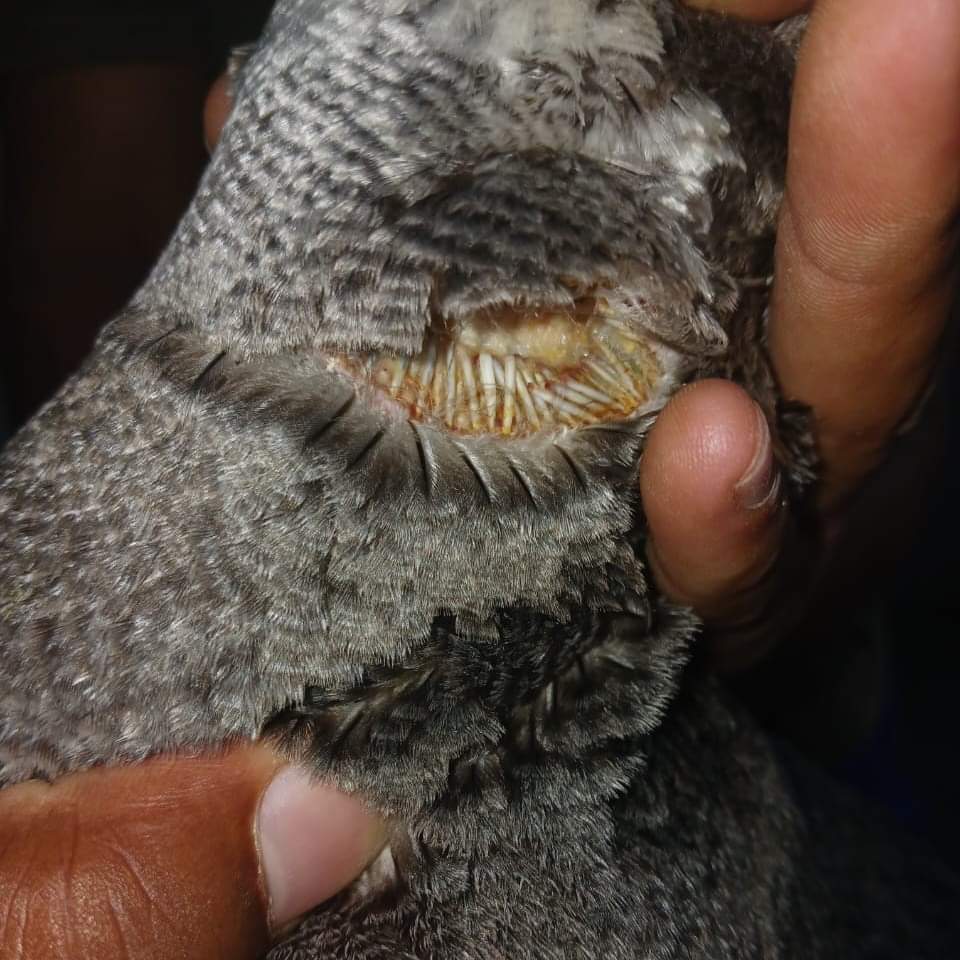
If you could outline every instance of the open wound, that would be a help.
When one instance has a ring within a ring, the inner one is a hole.
[[[650,401],[664,377],[663,363],[652,341],[615,313],[602,295],[578,297],[571,306],[527,308],[513,307],[481,311],[465,321],[447,324],[438,319],[428,331],[422,352],[414,358],[380,354],[364,363],[363,375],[403,407],[412,419],[442,423],[449,430],[463,434],[492,434],[515,438],[558,427],[578,427],[629,416]]]

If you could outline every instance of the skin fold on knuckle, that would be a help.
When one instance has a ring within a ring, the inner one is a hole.
[[[162,762],[153,767],[155,778],[148,788],[129,795],[118,814],[117,829],[112,848],[133,895],[142,894],[137,906],[150,907],[143,920],[152,929],[160,950],[155,960],[184,956],[238,960],[256,955],[267,943],[266,899],[262,886],[253,825],[258,797],[265,784],[264,772],[274,765],[271,760],[238,756],[235,763],[228,758],[209,760],[199,758]],[[170,818],[178,825],[171,830]]]
[[[141,879],[134,882],[102,843],[92,844],[83,827],[83,816],[76,808],[66,804],[55,809],[40,808],[35,815],[18,817],[6,825],[0,867],[0,955],[11,960],[36,960],[49,957],[68,957],[72,960],[153,960],[162,956],[147,920],[156,913],[157,902]]]
[[[894,265],[874,282],[820,269],[825,254],[813,255],[798,226],[798,218],[787,208],[780,231],[781,256],[791,267],[780,272],[774,292],[770,345],[787,396],[808,404],[814,409],[823,464],[821,498],[826,505],[841,499],[883,460],[888,442],[926,390],[939,358],[939,345],[949,314],[952,283],[940,262],[947,246],[938,243],[938,255],[920,266],[910,265],[908,276]],[[808,335],[799,339],[794,332],[804,326]]]
[[[270,761],[241,759],[235,764],[189,758],[151,762],[139,768],[109,768],[71,777],[41,791],[26,785],[13,789],[0,813],[0,957],[27,960],[60,956],[76,960],[169,960],[188,956],[197,960],[254,958],[267,944],[266,908],[253,833],[253,815]]]
[[[887,273],[891,256],[908,265],[938,231],[958,200],[960,172],[956,159],[960,141],[960,116],[955,107],[960,71],[960,10],[952,0],[822,0],[816,5],[798,65],[789,144],[788,190],[795,210],[810,226],[810,232],[825,237],[840,265],[846,248],[852,267]]]

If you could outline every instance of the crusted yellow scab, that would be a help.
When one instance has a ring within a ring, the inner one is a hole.
[[[366,369],[373,382],[406,408],[412,418],[439,423],[462,434],[494,434],[506,437],[526,436],[547,429],[582,426],[631,415],[652,397],[665,372],[649,340],[611,313],[605,300],[584,296],[572,306],[532,309],[514,308],[483,312],[455,326],[439,324],[428,333],[422,353],[416,357],[379,356]]]
[[[598,321],[589,318],[593,312],[592,307],[589,312],[572,308],[519,310],[515,308],[481,312],[463,322],[457,330],[457,340],[465,348],[477,354],[486,354],[503,358],[513,355],[557,368],[573,366],[590,353],[593,330]]]

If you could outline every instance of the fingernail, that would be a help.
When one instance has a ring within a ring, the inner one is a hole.
[[[258,814],[257,831],[263,877],[268,897],[271,928],[277,931],[345,888],[378,854],[386,841],[383,824],[356,798],[348,796],[327,785],[315,783],[305,772],[289,766],[275,778],[264,794]]]
[[[734,493],[737,503],[746,510],[758,510],[769,504],[778,495],[780,484],[780,475],[774,462],[770,432],[766,419],[761,410],[757,407],[755,411],[757,422],[754,457],[741,478],[735,486]]]

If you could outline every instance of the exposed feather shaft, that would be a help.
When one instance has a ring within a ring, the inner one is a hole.
[[[498,395],[495,372],[492,359],[489,354],[483,353],[478,360],[480,384],[483,394],[483,405],[488,427],[491,432],[495,430],[498,404]]]
[[[511,355],[506,358],[504,365],[504,405],[502,425],[502,431],[504,435],[509,435],[512,430],[515,412],[516,370],[516,359]]]
[[[627,415],[651,395],[663,373],[654,350],[621,316],[598,323],[592,314],[582,344],[591,351],[567,366],[553,366],[543,358],[549,356],[549,331],[518,338],[516,352],[509,352],[510,334],[498,328],[495,336],[485,341],[459,339],[452,323],[438,334],[428,333],[421,353],[413,358],[386,355],[361,362],[365,374],[408,408],[408,415],[417,419],[435,419],[451,430],[466,433],[489,433],[504,437],[522,436],[561,424],[571,427],[585,426]],[[536,344],[540,353],[530,354],[530,344]]]

